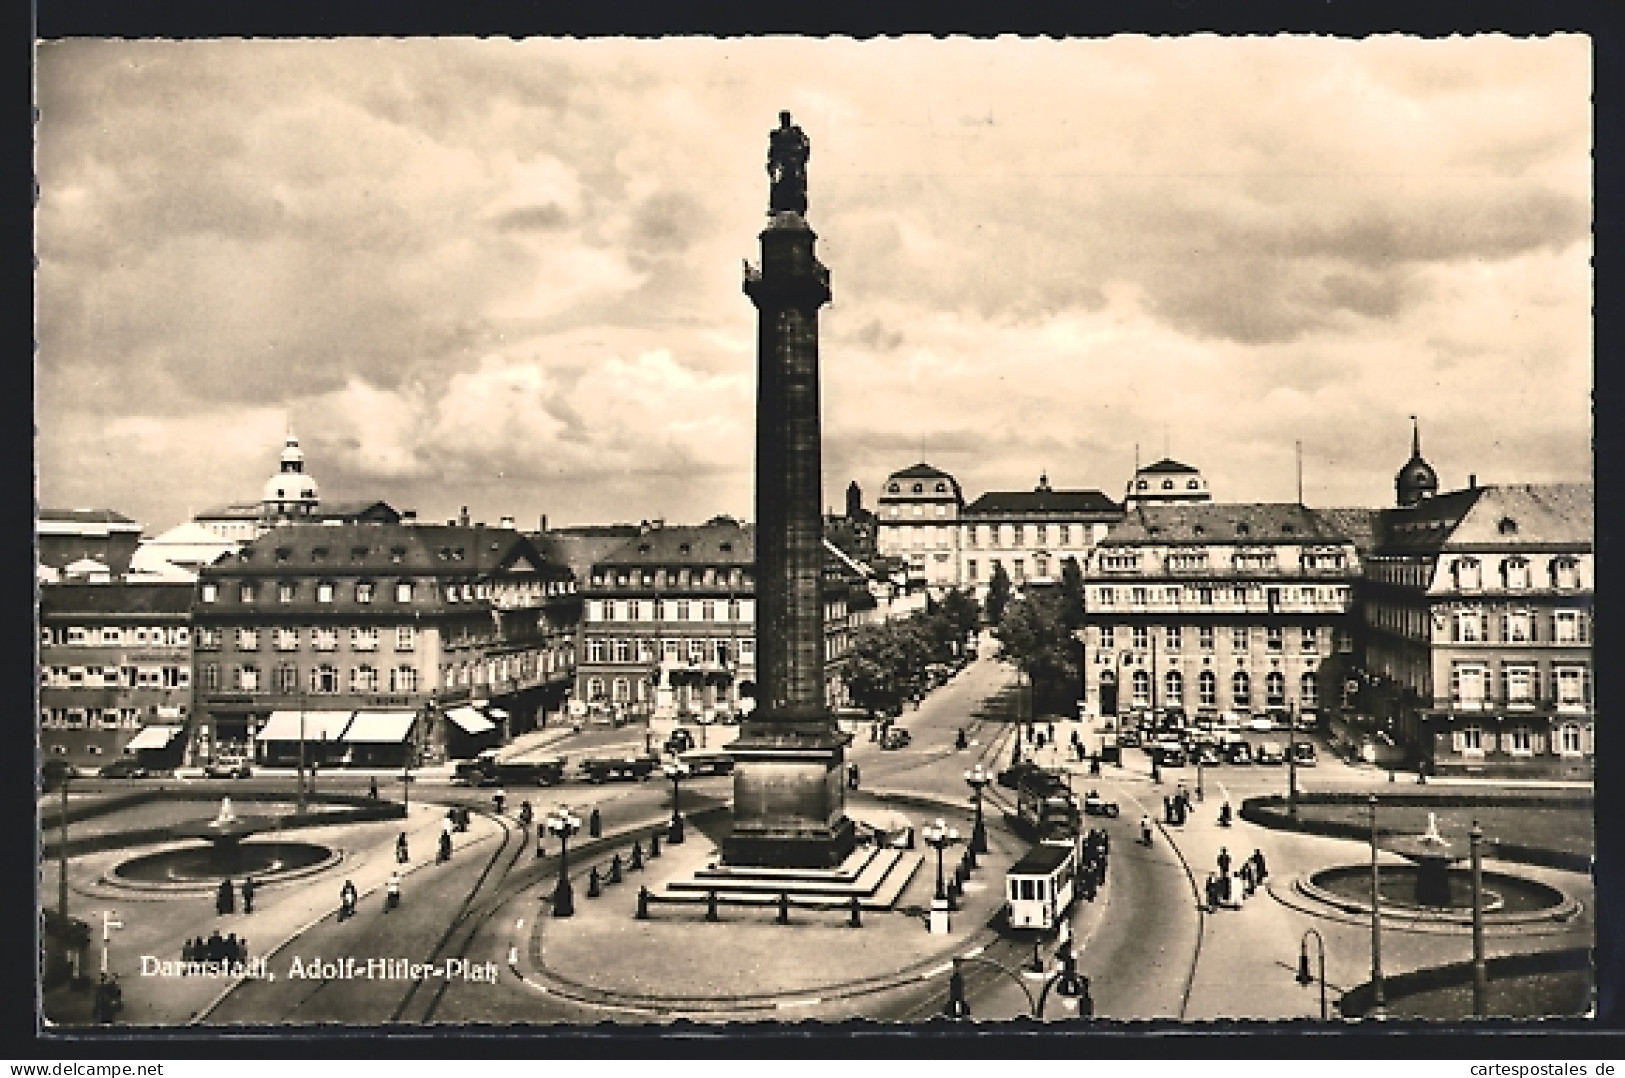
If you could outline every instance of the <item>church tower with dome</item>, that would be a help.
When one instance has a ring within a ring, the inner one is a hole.
[[[271,476],[265,483],[262,500],[262,517],[267,524],[295,523],[309,520],[315,514],[319,501],[319,492],[315,479],[304,472],[304,454],[296,437],[291,428],[280,456],[279,471]]]
[[[1439,481],[1434,470],[1421,455],[1420,448],[1419,428],[1416,416],[1412,416],[1413,428],[1413,445],[1411,457],[1396,475],[1396,502],[1399,507],[1411,507],[1438,493]]]

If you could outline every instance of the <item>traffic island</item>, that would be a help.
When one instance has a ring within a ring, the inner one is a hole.
[[[799,890],[759,867],[747,881],[727,872],[727,887],[717,887],[728,818],[719,812],[690,817],[688,843],[663,849],[662,858],[647,862],[635,888],[611,888],[596,902],[579,904],[573,918],[536,917],[531,923],[526,968],[517,970],[532,986],[585,1004],[639,1012],[656,1021],[687,1017],[715,1021],[863,996],[911,983],[995,938],[990,924],[1002,908],[1004,872],[1026,849],[1026,843],[1000,828],[989,829],[990,850],[960,886],[949,934],[932,935],[927,922],[936,894],[935,864],[922,866],[918,850],[862,847],[825,881],[798,880]],[[608,863],[613,851],[605,849],[571,868],[583,876]],[[854,817],[896,818],[896,810],[856,804],[847,806]],[[650,901],[655,894],[684,896],[682,900]],[[969,816],[953,821],[968,834]]]

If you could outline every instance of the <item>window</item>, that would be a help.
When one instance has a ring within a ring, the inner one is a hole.
[[[612,642],[612,651],[615,663],[626,663],[631,661],[631,642],[626,639],[617,639]]]
[[[1250,679],[1247,671],[1236,671],[1232,678],[1232,706],[1239,710],[1245,710],[1251,708],[1251,698]]]
[[[590,638],[587,642],[587,653],[588,661],[592,663],[603,663],[605,659],[606,649],[604,640],[599,638]]]
[[[218,628],[208,627],[200,627],[197,632],[196,644],[199,649],[206,650],[216,650],[220,647],[221,633]]]
[[[278,627],[274,632],[274,648],[279,651],[293,651],[298,649],[299,643],[299,630],[295,628]]]
[[[312,637],[313,647],[319,651],[331,651],[337,648],[337,634],[336,629],[329,627],[320,627],[312,630]]]
[[[630,682],[624,677],[616,677],[612,683],[612,700],[616,703],[624,704],[630,701]]]
[[[706,650],[706,641],[702,639],[692,639],[688,641],[688,659],[692,662],[699,662],[704,661]]]
[[[253,584],[242,584],[239,590],[239,602],[243,604],[252,604],[255,600],[255,588]]]
[[[278,601],[281,603],[293,603],[295,596],[295,585],[290,583],[282,583],[278,585]]]
[[[351,674],[351,692],[374,693],[378,691],[378,672],[376,668],[365,664],[352,669]]]
[[[1233,627],[1231,631],[1232,639],[1232,650],[1244,652],[1248,650],[1248,631],[1246,627]]]
[[[1482,664],[1457,662],[1452,664],[1451,679],[1451,693],[1452,703],[1464,708],[1481,708],[1492,692],[1488,683],[1489,672],[1487,667]]]
[[[1136,606],[1141,606],[1146,604],[1148,600],[1148,589],[1144,587],[1133,587],[1131,590],[1131,603]]]
[[[391,680],[391,691],[399,693],[408,693],[417,691],[418,675],[417,670],[410,666],[402,665],[397,667],[392,671]]]
[[[967,568],[967,579],[972,582],[979,581],[977,560],[971,559],[966,562]]]
[[[725,665],[730,661],[729,641],[720,639],[715,642],[715,660],[718,665]]]
[[[1200,650],[1209,652],[1213,651],[1215,647],[1215,634],[1212,626],[1202,626],[1198,628],[1198,642]]]
[[[1459,590],[1478,590],[1481,586],[1481,566],[1477,558],[1458,558],[1453,567],[1453,571],[1455,587]]]
[[[257,692],[259,687],[257,667],[252,665],[242,665],[237,668],[236,675],[236,688],[244,692]]]
[[[745,638],[738,641],[738,646],[739,660],[741,664],[753,664],[754,660],[754,644],[755,642],[753,638]]]
[[[1149,632],[1147,626],[1135,626],[1132,630],[1132,645],[1135,649],[1143,650],[1149,647]]]
[[[707,600],[701,603],[701,620],[708,622],[715,621],[715,602]]]
[[[1025,560],[1022,558],[1015,558],[1012,563],[1013,573],[1013,580],[1017,582],[1021,582],[1025,580]]]
[[[1316,628],[1312,626],[1302,627],[1300,650],[1305,653],[1315,653],[1318,648],[1318,633]]]
[[[1552,583],[1555,588],[1568,590],[1577,588],[1579,584],[1579,564],[1577,560],[1571,557],[1554,558],[1551,564],[1551,571]]]
[[[1525,664],[1503,666],[1503,695],[1508,704],[1514,706],[1532,706],[1538,698],[1538,672],[1534,666]]]
[[[1455,618],[1456,633],[1454,638],[1459,642],[1479,642],[1482,636],[1481,629],[1481,615],[1475,611],[1462,611],[1456,613]]]
[[[681,641],[676,639],[667,639],[663,641],[663,653],[666,661],[677,662],[681,660]]]
[[[1172,669],[1165,674],[1165,703],[1171,706],[1182,707],[1184,703],[1184,685],[1182,672]]]
[[[361,582],[356,585],[355,599],[358,604],[370,604],[373,599],[373,593],[374,585],[370,582]]]
[[[333,665],[323,664],[311,671],[310,686],[310,692],[321,694],[332,694],[339,692],[339,684],[338,671]]]
[[[378,630],[373,627],[356,627],[351,629],[350,636],[350,645],[352,650],[361,651],[375,651],[378,647]]]
[[[1530,755],[1533,747],[1533,740],[1530,728],[1525,725],[1519,725],[1508,731],[1505,736],[1506,748],[1508,752],[1518,755]]]
[[[317,584],[317,601],[320,603],[332,603],[334,596],[334,584],[322,582]]]
[[[1569,723],[1560,727],[1558,740],[1559,750],[1563,755],[1576,755],[1582,753],[1581,730],[1580,725]]]
[[[1562,610],[1554,612],[1554,641],[1561,643],[1584,643],[1587,637],[1586,624],[1579,611],[1569,610]]]
[[[1176,625],[1174,626],[1168,626],[1165,631],[1166,637],[1166,646],[1168,651],[1179,651],[1182,647],[1182,628]]]
[[[1526,558],[1519,557],[1503,559],[1501,566],[1502,584],[1508,590],[1520,590],[1527,589],[1530,583],[1529,564]]]
[[[1102,626],[1099,630],[1099,641],[1101,648],[1110,649],[1114,647],[1114,628],[1111,626]]]
[[[1532,641],[1532,616],[1526,612],[1513,612],[1505,615],[1503,622],[1503,637],[1506,642],[1513,643],[1524,643]]]
[[[690,604],[688,600],[678,600],[676,603],[676,620],[683,621],[689,620],[690,612]]]
[[[651,663],[657,660],[657,641],[647,638],[640,638],[637,643],[638,662]]]
[[[1115,589],[1110,587],[1103,587],[1099,589],[1098,596],[1100,605],[1104,607],[1109,607],[1115,604]]]
[[[217,584],[212,583],[206,583],[200,586],[200,597],[202,602],[211,604],[217,602],[218,590]]]
[[[1299,708],[1314,708],[1318,706],[1318,679],[1315,672],[1309,671],[1301,675],[1299,683]]]
[[[237,628],[236,633],[236,646],[239,651],[256,651],[259,647],[259,634],[257,629],[249,628]]]
[[[1135,670],[1132,677],[1132,689],[1133,701],[1136,706],[1149,706],[1151,679],[1149,673],[1143,670]]]
[[[1476,725],[1469,725],[1459,730],[1458,739],[1460,751],[1467,753],[1483,753],[1484,731]]]
[[[415,646],[415,626],[398,626],[396,630],[395,651],[412,651]]]
[[[1071,541],[1071,525],[1062,523],[1059,527],[1059,545],[1063,546],[1070,545]]]
[[[207,691],[216,691],[219,687],[219,668],[217,664],[211,663],[199,665],[199,681],[201,688]]]
[[[1272,671],[1266,675],[1266,706],[1273,708],[1281,708],[1285,706],[1286,700],[1285,677],[1278,671]]]
[[[276,688],[279,693],[288,694],[297,692],[299,687],[299,671],[296,665],[289,664],[282,664],[277,667],[276,674]]]
[[[408,581],[397,582],[395,589],[395,602],[405,604],[413,602],[413,584]]]
[[[1269,626],[1266,631],[1266,637],[1267,649],[1272,652],[1281,652],[1284,648],[1284,630],[1278,626]]]
[[[1589,677],[1586,668],[1575,666],[1559,667],[1554,671],[1557,683],[1557,700],[1559,708],[1575,708],[1585,706],[1588,701],[1589,691]]]

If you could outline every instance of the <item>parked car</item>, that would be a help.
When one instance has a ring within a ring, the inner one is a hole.
[[[1155,752],[1156,763],[1161,767],[1181,767],[1185,766],[1187,758],[1185,750],[1180,744],[1164,742],[1157,745]]]
[[[99,769],[98,776],[104,778],[146,778],[149,772],[133,758],[123,758],[112,762]]]
[[[1129,728],[1125,728],[1118,736],[1119,747],[1140,747],[1142,743],[1141,736],[1137,729]]]
[[[1244,726],[1248,731],[1265,733],[1272,732],[1275,728],[1273,721],[1267,716],[1253,716],[1245,721]]]
[[[911,743],[911,736],[906,729],[896,726],[892,726],[887,728],[881,743],[881,749],[893,750],[904,748]]]
[[[1259,746],[1253,760],[1258,764],[1273,765],[1279,765],[1285,763],[1285,754],[1281,746],[1272,742],[1265,742]]]
[[[252,777],[252,770],[246,759],[222,757],[211,762],[203,768],[203,775],[207,778],[223,778],[240,779]]]
[[[1250,743],[1243,741],[1235,741],[1226,745],[1223,753],[1230,764],[1250,764],[1253,759]]]
[[[679,727],[674,729],[666,741],[664,746],[667,753],[674,755],[680,754],[694,748],[696,742],[693,735],[687,728]]]
[[[1195,761],[1204,766],[1213,766],[1222,764],[1225,760],[1218,747],[1212,744],[1202,744],[1196,750],[1194,754]]]
[[[1294,756],[1297,766],[1315,766],[1317,762],[1317,753],[1314,744],[1307,742],[1297,742],[1294,746]]]
[[[83,773],[79,768],[63,760],[57,759],[50,759],[41,764],[40,770],[41,788],[48,791],[55,788],[63,782],[69,779],[82,777]]]

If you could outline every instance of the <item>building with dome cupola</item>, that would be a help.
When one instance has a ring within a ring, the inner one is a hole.
[[[317,481],[304,470],[305,456],[297,438],[290,429],[280,455],[278,470],[265,481],[259,501],[230,503],[209,509],[194,516],[193,521],[223,538],[239,543],[249,543],[276,526],[304,523],[342,524],[394,524],[403,522],[403,515],[385,502],[374,500],[321,504]],[[413,514],[407,513],[406,522],[412,522]]]
[[[315,511],[319,502],[319,494],[316,480],[304,472],[304,454],[295,435],[290,430],[280,457],[279,471],[266,481],[262,498],[263,514],[268,521],[274,523],[306,522]]]
[[[1143,467],[1138,467],[1125,492],[1125,505],[1183,504],[1212,502],[1212,496],[1206,481],[1198,469],[1169,458],[1165,458]]]
[[[959,519],[965,503],[959,482],[950,474],[923,462],[890,474],[878,499],[878,521],[875,542],[878,554],[906,561],[910,580],[922,581],[936,595],[959,585]]]
[[[1437,494],[1439,489],[1439,481],[1435,471],[1422,456],[1420,450],[1419,428],[1416,417],[1412,415],[1413,429],[1413,444],[1411,457],[1395,476],[1396,504],[1400,507],[1411,507]]]

